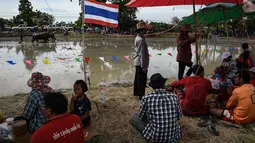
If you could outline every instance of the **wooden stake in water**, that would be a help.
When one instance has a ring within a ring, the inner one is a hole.
[[[83,65],[84,69],[83,67],[84,72],[84,76],[85,82],[87,82],[86,69],[85,56],[85,52],[84,37],[84,17],[85,13],[84,15],[85,11],[85,9],[84,2],[86,1],[82,0],[81,8],[82,10],[82,15],[81,19],[82,25],[81,30],[82,28],[82,35],[83,45],[82,43],[83,49]]]

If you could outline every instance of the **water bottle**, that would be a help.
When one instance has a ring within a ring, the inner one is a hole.
[[[103,105],[105,101],[105,91],[103,87],[101,90],[101,95],[100,100]]]

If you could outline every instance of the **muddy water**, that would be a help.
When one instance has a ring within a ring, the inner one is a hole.
[[[16,42],[5,41],[0,43],[0,69],[1,67],[0,76],[0,96],[8,96],[23,92],[29,92],[30,88],[26,84],[32,73],[33,72],[39,71],[46,75],[48,75],[52,78],[50,85],[54,89],[61,89],[72,88],[74,82],[78,79],[84,79],[83,64],[75,59],[79,57],[82,61],[83,48],[81,41],[62,42],[52,43],[43,43],[35,44],[27,43],[19,44]],[[85,51],[86,57],[91,57],[86,69],[87,75],[90,77],[91,85],[105,84],[115,82],[132,82],[134,77],[133,54],[133,39],[123,39],[114,38],[110,39],[85,39]],[[149,70],[148,76],[150,76],[154,73],[159,72],[164,76],[170,78],[177,77],[178,66],[176,62],[176,58],[177,52],[175,43],[168,42],[167,39],[160,39],[148,39],[149,49],[149,53],[151,54]],[[218,66],[223,52],[226,51],[230,51],[235,58],[240,52],[237,47],[240,45],[223,45],[217,46],[214,44],[203,44],[200,52],[202,53],[201,61],[205,68],[207,74],[212,72],[215,67]],[[5,61],[13,60],[16,64],[12,65]],[[32,60],[32,65],[25,63],[25,60]],[[46,64],[42,61],[47,58],[50,64]],[[129,56],[130,60],[126,60],[123,56]],[[105,62],[99,59],[99,57],[104,57]],[[112,56],[117,56],[117,60],[113,60]],[[192,45],[193,51],[196,48]],[[235,50],[230,49],[235,46]],[[196,58],[193,55],[193,60]],[[170,52],[172,56],[168,55]]]

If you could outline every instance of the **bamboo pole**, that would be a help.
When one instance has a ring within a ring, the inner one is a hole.
[[[195,34],[197,32],[196,25],[196,18],[195,5],[195,0],[193,0],[193,12],[194,20]],[[196,64],[200,64],[199,60],[199,56],[198,53],[199,55],[198,48],[198,43],[196,39],[196,45],[195,43],[196,47],[195,50],[196,48]]]
[[[85,0],[82,0],[81,8],[82,10],[82,17],[81,18],[82,26],[81,30],[82,28],[82,39],[83,43],[82,41],[83,53],[83,63],[84,77],[85,82],[87,82],[86,68],[86,64],[85,61],[86,63],[85,58],[85,51],[84,36],[84,22],[85,8],[84,4]]]

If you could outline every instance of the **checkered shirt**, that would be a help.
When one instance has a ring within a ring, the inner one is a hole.
[[[164,89],[156,89],[151,93],[146,95],[142,98],[141,105],[140,120],[144,121],[147,120],[148,122],[142,134],[147,140],[159,143],[166,143],[175,142],[181,138],[181,130],[178,121],[181,118],[182,114],[178,97],[175,94],[168,92]]]
[[[29,120],[30,121],[29,126],[29,132],[33,133],[34,132],[38,129],[45,123],[46,119],[46,118],[43,113],[41,109],[41,106],[45,104],[44,103],[43,96],[44,98],[43,92],[42,92],[38,90],[32,90],[29,94],[27,102],[25,106],[23,114],[25,118]]]

